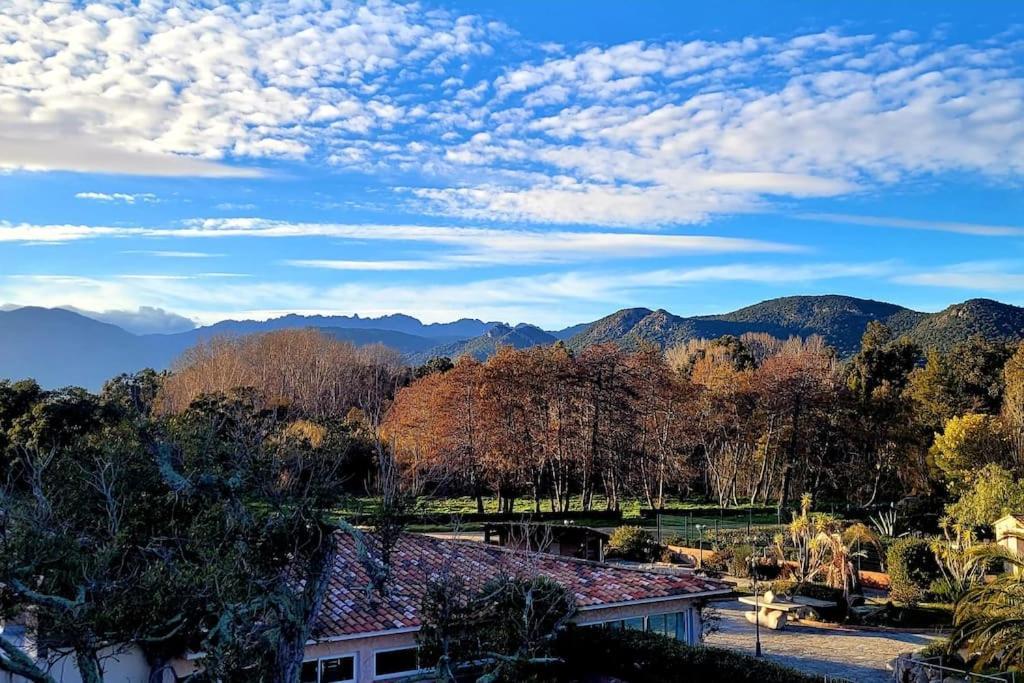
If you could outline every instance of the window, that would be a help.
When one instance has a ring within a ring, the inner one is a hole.
[[[688,642],[688,634],[692,627],[692,609],[682,612],[672,613],[594,623],[587,625],[611,629],[620,629],[643,630],[664,635],[682,642]]]
[[[687,626],[689,612],[680,612],[658,615],[653,615],[647,618],[648,620],[647,630],[673,638],[683,642],[687,642]]]
[[[417,647],[382,651],[376,652],[374,657],[375,661],[374,675],[378,678],[395,676],[413,673],[419,670]]]
[[[326,658],[304,662],[302,666],[300,677],[301,683],[351,683],[355,681],[355,659],[354,655],[347,656]]]
[[[354,656],[345,657],[320,660],[320,683],[340,683],[355,680],[354,661]]]
[[[637,617],[624,620],[624,628],[632,630],[637,630],[641,631],[645,630],[645,617]]]

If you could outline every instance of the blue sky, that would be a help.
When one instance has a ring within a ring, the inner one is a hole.
[[[432,322],[468,316],[557,327],[590,320],[625,306],[661,307],[683,315],[725,311],[777,295],[833,292],[882,299],[929,311],[978,295],[1024,305],[1024,12],[1011,2],[704,3],[534,2],[271,2],[233,5],[142,0],[136,3],[54,4],[13,0],[0,18],[0,304],[78,307],[141,332],[174,330],[227,317],[263,318],[293,312],[377,315],[402,311]]]

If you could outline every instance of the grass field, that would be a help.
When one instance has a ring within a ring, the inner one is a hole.
[[[442,498],[423,496],[418,501],[414,512],[421,514],[436,514],[455,515],[472,514],[477,512],[475,499],[466,496]],[[716,505],[707,501],[692,501],[666,500],[664,509],[669,513],[685,514],[689,511],[705,510]],[[337,511],[341,513],[370,513],[377,507],[374,499],[354,497],[344,506]],[[619,502],[624,519],[640,518],[640,510],[648,506],[640,499],[627,499]],[[532,499],[523,498],[515,500],[514,513],[534,513],[534,505]],[[499,512],[497,498],[484,497],[484,512],[492,513]],[[593,511],[603,511],[606,507],[606,502],[603,496],[594,496],[592,507]],[[583,511],[582,497],[577,496],[570,499],[570,511]],[[553,512],[550,501],[545,499],[541,501],[541,512]],[[731,509],[747,509],[746,505]]]
[[[776,522],[775,514],[757,514],[725,517],[708,514],[707,510],[715,505],[706,501],[667,500],[665,504],[662,526],[663,538],[686,535],[695,538],[699,531],[698,525],[706,529],[722,528],[745,528],[749,522],[754,525],[772,524]],[[436,515],[457,517],[461,515],[471,516],[477,512],[475,499],[468,497],[452,497],[442,498],[425,496],[419,499],[413,513],[425,515]],[[648,506],[640,499],[628,499],[619,502],[623,515],[623,524],[639,525],[654,530],[657,526],[656,518],[642,518],[640,511]],[[337,512],[340,516],[373,513],[377,507],[376,499],[353,497]],[[415,531],[446,531],[451,529],[452,523],[442,524],[416,524],[409,528]],[[524,498],[515,500],[514,512],[525,514],[535,512],[532,499]],[[597,518],[592,520],[576,518],[573,523],[585,526],[606,527],[610,524],[609,520]],[[498,500],[487,496],[484,500],[484,512],[489,513],[498,512]],[[465,520],[457,524],[462,531],[475,531],[481,528],[480,524]],[[583,511],[582,498],[578,496],[570,499],[570,510],[576,512]],[[604,496],[595,496],[592,507],[593,511],[602,511],[606,508]],[[542,500],[541,512],[552,512],[550,501]],[[742,506],[731,510],[745,510],[749,506]]]

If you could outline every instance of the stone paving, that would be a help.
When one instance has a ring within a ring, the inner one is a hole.
[[[886,669],[886,664],[900,654],[918,649],[928,644],[935,637],[924,633],[900,633],[825,629],[791,624],[779,632],[761,628],[762,653],[768,658],[806,673],[841,678],[860,683],[889,683],[893,674]],[[754,654],[755,627],[744,619],[743,612],[752,608],[735,601],[713,603],[720,615],[719,631],[708,637],[707,644]]]

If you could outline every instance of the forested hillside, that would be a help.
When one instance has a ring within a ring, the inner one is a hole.
[[[405,314],[380,317],[290,315],[264,321],[225,321],[177,334],[140,336],[64,309],[24,308],[0,312],[0,378],[33,377],[45,387],[78,385],[97,390],[109,376],[146,368],[165,369],[184,349],[217,337],[234,337],[286,329],[314,328],[355,345],[383,344],[403,354],[409,363],[420,364],[433,357],[455,358],[466,354],[483,361],[503,346],[521,349],[563,341],[577,353],[596,344],[613,343],[626,350],[635,350],[648,343],[664,349],[692,340],[760,332],[778,338],[819,336],[844,359],[859,351],[861,336],[870,321],[882,322],[897,336],[905,335],[924,349],[934,348],[945,351],[977,335],[994,342],[1016,342],[1024,339],[1024,308],[984,299],[969,300],[936,313],[923,313],[892,304],[838,295],[784,297],[766,301],[725,314],[683,318],[663,309],[627,308],[594,321],[550,332],[524,322],[514,326],[468,318],[449,323],[426,324]]]

